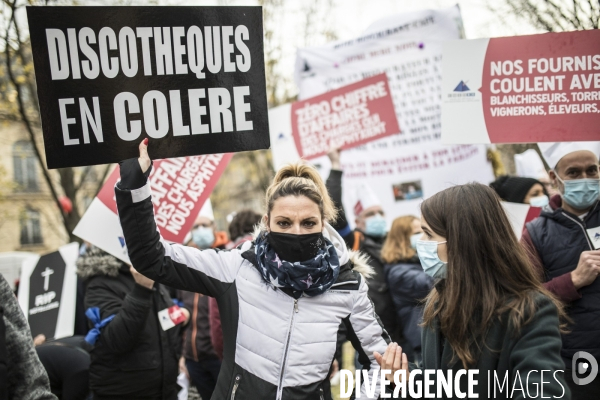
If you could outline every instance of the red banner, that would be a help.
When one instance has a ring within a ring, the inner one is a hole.
[[[219,178],[234,154],[228,153],[226,154],[214,154],[159,160],[155,160],[149,180],[152,191],[152,199],[156,222],[161,234],[165,240],[178,243],[182,243],[186,235],[190,231],[195,220],[203,205],[210,195]],[[119,171],[117,167],[112,173],[98,195],[98,199],[116,214],[117,210],[114,192],[114,187],[119,177]]]
[[[300,156],[306,158],[315,158],[323,155],[333,148],[348,149],[387,136],[400,132],[386,74],[384,73],[312,98],[292,103],[291,113],[292,133]]]
[[[447,143],[507,143],[581,141],[594,141],[600,139],[598,128],[600,121],[600,30],[592,30],[449,42],[444,45],[444,99],[442,129],[442,138]]]
[[[492,142],[518,142],[526,132],[531,142],[564,141],[582,140],[591,141],[599,139],[600,109],[598,105],[600,98],[600,34],[591,32],[569,32],[571,33],[549,34],[510,38],[499,38],[491,39],[487,51],[484,66],[482,92],[484,113],[489,135]],[[526,100],[531,97],[536,101],[524,101],[520,106],[522,113],[498,118],[510,106],[519,98]],[[534,109],[528,118],[520,117],[528,113],[527,106]]]

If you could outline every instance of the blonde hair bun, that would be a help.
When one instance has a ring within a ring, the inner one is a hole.
[[[278,198],[292,195],[295,196],[306,196],[318,205],[323,219],[329,222],[335,221],[337,215],[337,211],[330,197],[325,184],[318,171],[311,165],[301,162],[286,165],[278,170],[271,184],[266,191],[266,202],[267,214],[269,215],[272,209],[274,203]]]

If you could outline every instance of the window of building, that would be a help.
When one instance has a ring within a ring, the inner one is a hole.
[[[37,191],[39,190],[37,178],[37,160],[35,156],[31,142],[27,141],[18,141],[13,146],[13,158],[14,180],[17,184],[20,191]]]
[[[20,220],[21,232],[20,237],[20,241],[21,245],[29,245],[42,244],[43,242],[41,231],[40,214],[37,210],[27,209],[22,213]]]

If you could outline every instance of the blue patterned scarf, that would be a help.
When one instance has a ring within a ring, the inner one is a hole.
[[[259,266],[258,270],[266,282],[276,287],[290,289],[294,298],[299,298],[303,293],[309,296],[316,296],[321,294],[331,287],[338,277],[340,268],[338,255],[334,246],[329,240],[325,239],[325,246],[321,248],[315,257],[306,261],[291,263],[280,259],[266,239],[267,233],[263,233],[255,240],[255,252]]]

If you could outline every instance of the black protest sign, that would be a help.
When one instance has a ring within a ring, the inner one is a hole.
[[[27,7],[29,25],[48,168],[54,168],[111,163],[138,156],[138,145],[145,137],[150,139],[149,153],[152,158],[162,158],[263,149],[270,147],[263,49],[262,7]]]
[[[61,247],[55,252],[25,260],[22,264],[18,297],[20,305],[28,320],[33,335],[44,334],[48,339],[72,336],[74,328],[76,292],[77,288],[76,263],[79,253],[79,244],[75,242]]]
[[[29,281],[29,311],[28,320],[32,333],[36,334],[43,334],[48,338],[53,338],[55,334],[66,268],[66,264],[59,252],[55,252],[40,257],[38,262],[30,276]]]

